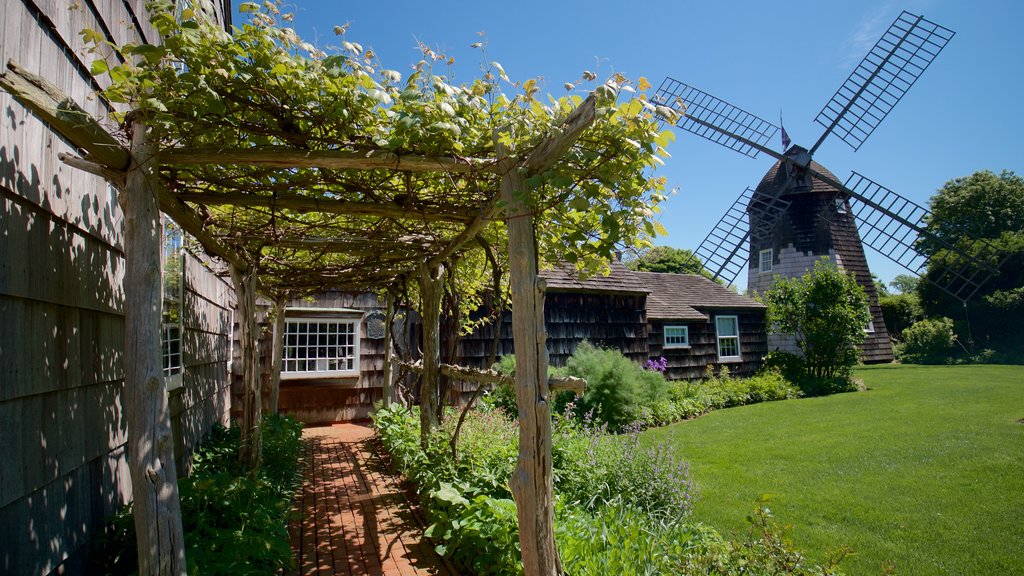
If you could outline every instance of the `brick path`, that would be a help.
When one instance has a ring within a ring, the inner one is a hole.
[[[297,559],[298,573],[305,576],[348,575],[388,576],[428,574],[454,574],[422,534],[423,528],[397,478],[386,469],[379,456],[380,447],[368,426],[354,423],[304,429],[303,435],[307,440],[303,486],[296,499],[295,508],[299,511],[289,528],[293,550]]]

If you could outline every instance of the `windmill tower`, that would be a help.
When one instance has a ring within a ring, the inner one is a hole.
[[[866,245],[921,277],[930,264],[929,255],[918,251],[918,238],[927,237],[945,249],[964,255],[962,248],[948,244],[926,230],[928,210],[855,172],[843,183],[811,157],[831,134],[857,150],[952,38],[955,32],[904,11],[883,35],[815,118],[825,130],[810,149],[795,145],[780,153],[766,146],[781,128],[718,98],[672,78],[665,78],[652,101],[672,108],[682,116],[676,126],[755,159],[761,151],[777,160],[755,189],[748,188],[740,195],[694,252],[714,279],[732,283],[746,270],[749,290],[764,292],[776,276],[802,276],[821,256],[827,256],[840,267],[852,273],[868,295],[871,317],[861,349],[864,362],[891,361],[892,351],[864,250]],[[966,302],[997,269],[1000,258],[997,249],[982,245],[991,258],[965,258],[933,279],[937,287]],[[790,345],[783,339],[769,344],[787,349]]]

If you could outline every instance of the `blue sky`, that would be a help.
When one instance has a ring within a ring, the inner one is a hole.
[[[322,47],[339,44],[331,27],[350,22],[346,38],[373,49],[386,67],[405,72],[419,59],[417,40],[456,58],[454,81],[469,81],[480,74],[481,53],[468,47],[486,33],[488,60],[498,60],[513,80],[541,77],[542,93],[564,94],[563,83],[576,80],[584,70],[595,71],[601,79],[619,71],[634,79],[644,75],[656,87],[667,74],[775,123],[783,111],[785,127],[795,143],[810,147],[822,131],[813,119],[865,54],[903,9],[954,30],[957,35],[857,153],[836,138],[827,139],[814,157],[844,181],[853,169],[922,205],[947,181],[982,169],[1024,171],[1024,156],[1018,139],[1024,132],[1024,117],[1020,110],[1024,92],[1024,3],[1013,1],[928,0],[839,2],[826,1],[754,2],[539,2],[523,0],[505,4],[478,2],[362,2],[298,0],[283,7],[294,12],[298,34]],[[763,155],[753,160],[680,130],[665,165],[660,171],[678,191],[664,206],[660,219],[670,233],[656,242],[693,250],[744,188],[754,187],[773,162]],[[886,282],[904,270],[882,257],[868,252],[871,269]]]

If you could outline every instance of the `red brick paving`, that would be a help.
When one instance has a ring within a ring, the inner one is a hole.
[[[449,575],[454,573],[423,535],[423,527],[397,477],[388,472],[380,457],[380,448],[369,426],[355,424],[306,428],[302,434],[307,441],[303,485],[295,500],[296,515],[289,527],[292,547],[297,559],[298,573],[305,576],[350,575],[383,576],[405,576],[423,574]]]

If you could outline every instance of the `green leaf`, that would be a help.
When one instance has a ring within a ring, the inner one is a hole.
[[[108,72],[109,68],[108,63],[104,60],[96,60],[91,63],[90,67],[90,71],[93,75],[98,76]]]

